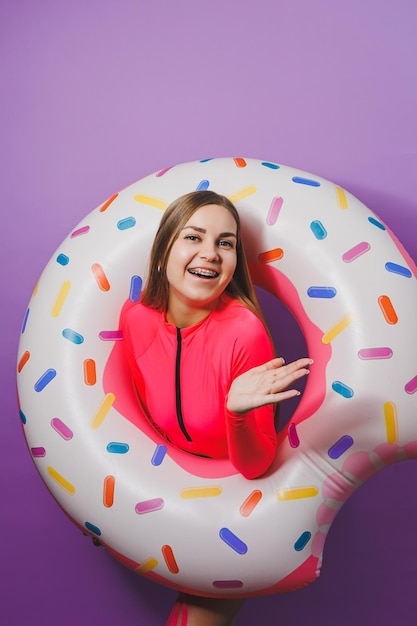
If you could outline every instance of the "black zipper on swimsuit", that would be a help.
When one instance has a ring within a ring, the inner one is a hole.
[[[176,407],[177,417],[180,428],[187,440],[187,441],[191,442],[192,440],[190,436],[185,427],[182,412],[181,392],[180,377],[181,361],[182,339],[181,332],[180,328],[177,328],[177,342],[176,365]]]

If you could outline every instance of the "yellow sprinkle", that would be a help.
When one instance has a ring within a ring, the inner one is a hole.
[[[229,200],[234,204],[235,204],[241,200],[253,194],[258,190],[255,186],[249,186],[229,196]]]
[[[332,340],[349,326],[353,322],[355,318],[355,314],[348,314],[343,318],[323,335],[322,342],[325,344],[329,344]]]
[[[134,196],[134,200],[141,203],[146,204],[153,207],[159,209],[164,210],[166,209],[168,205],[165,201],[149,196],[141,194],[137,194],[139,195]]]
[[[347,209],[348,207],[348,203],[345,191],[340,187],[336,187],[337,199],[339,205],[341,209]]]
[[[395,403],[391,402],[385,402],[384,405],[384,413],[386,426],[387,442],[391,444],[398,442],[398,430],[397,409]]]
[[[33,296],[35,296],[37,293],[39,285],[39,278],[35,285],[32,295]]]
[[[103,401],[97,410],[91,421],[91,428],[94,429],[98,428],[102,423],[113,404],[115,400],[115,395],[112,393],[108,393],[105,397]]]
[[[276,494],[277,499],[281,501],[285,501],[299,499],[314,497],[318,495],[318,488],[313,485],[311,486],[300,487],[290,488],[286,488],[278,490]]]
[[[180,493],[180,497],[184,499],[211,497],[219,496],[222,492],[222,489],[219,487],[198,487],[192,488],[182,489]]]
[[[62,285],[51,312],[52,317],[58,317],[60,313],[67,297],[71,286],[71,281],[65,281]]]
[[[47,470],[51,477],[63,488],[71,495],[75,495],[75,487],[61,475],[53,468],[49,466],[48,465]]]
[[[135,572],[139,574],[145,574],[154,569],[158,566],[158,561],[155,557],[150,557],[142,563],[139,567],[135,569]]]

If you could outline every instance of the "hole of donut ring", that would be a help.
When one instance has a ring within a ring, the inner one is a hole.
[[[308,355],[305,338],[298,323],[293,315],[285,305],[274,295],[259,286],[255,286],[255,288],[262,311],[273,340],[276,355],[284,358],[287,363]],[[302,396],[299,396],[283,402],[280,406],[280,417],[278,427],[279,431],[288,423],[295,411]],[[293,386],[303,393],[307,378],[303,378]]]

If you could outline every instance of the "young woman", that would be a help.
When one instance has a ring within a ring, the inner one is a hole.
[[[275,408],[278,403],[300,393],[290,386],[308,373],[311,359],[303,358],[287,365],[282,358],[275,358],[271,341],[250,278],[241,238],[239,216],[235,207],[227,198],[210,191],[188,193],[174,201],[163,215],[151,252],[149,276],[139,303],[127,311],[121,320],[127,357],[140,401],[148,417],[162,435],[174,445],[190,453],[211,458],[228,458],[239,472],[248,479],[256,478],[267,471],[274,459],[276,450]],[[172,626],[230,626],[243,600],[211,599],[181,594],[167,623]]]

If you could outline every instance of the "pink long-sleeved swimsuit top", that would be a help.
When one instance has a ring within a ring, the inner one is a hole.
[[[255,478],[266,471],[274,459],[277,442],[274,420],[274,405],[268,405],[240,415],[229,411],[226,406],[227,395],[232,382],[240,374],[273,358],[273,347],[262,321],[239,301],[224,295],[219,300],[217,307],[201,322],[193,326],[180,329],[167,322],[165,314],[138,303],[126,311],[121,320],[125,351],[139,397],[147,416],[161,434],[172,444],[190,453],[213,458],[229,458],[238,471],[248,478]]]

